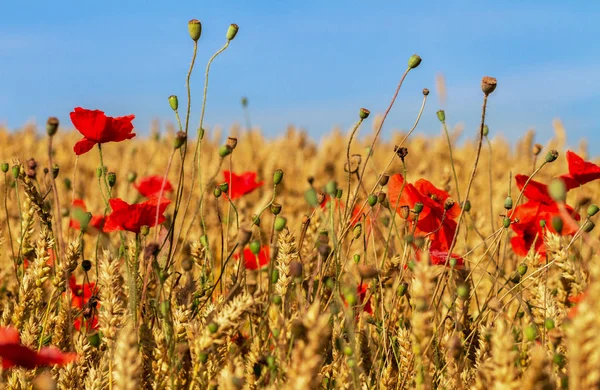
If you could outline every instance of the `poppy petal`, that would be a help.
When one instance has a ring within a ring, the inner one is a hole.
[[[81,155],[91,150],[96,144],[96,142],[84,137],[83,139],[79,141],[75,144],[73,149],[76,154],[77,155]]]

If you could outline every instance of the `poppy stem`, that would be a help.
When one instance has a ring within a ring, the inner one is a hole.
[[[158,241],[158,233],[159,231],[158,224],[160,213],[160,206],[168,176],[176,149],[172,149],[169,157],[166,170],[162,180],[162,182],[160,190],[156,209],[155,224],[157,227],[155,230],[155,234],[154,241]]]
[[[452,143],[449,132],[448,130],[446,120],[442,121],[442,122],[444,130],[447,140],[448,144],[450,161],[453,173],[458,201],[460,205],[461,200],[460,195],[458,178],[457,175],[453,156]]]
[[[493,181],[492,170],[493,166],[492,153],[492,146],[488,136],[486,134],[486,139],[489,151],[488,162],[488,168],[489,190],[490,216],[491,229],[492,233],[495,229],[494,220],[493,195]]]
[[[363,118],[360,118],[354,127],[351,133],[347,146],[346,150],[347,166],[347,173],[348,171],[347,179],[348,183],[347,184],[347,189],[346,200],[345,204],[348,206],[349,205],[351,186],[351,179],[352,171],[350,163],[350,157],[351,145],[354,137],[356,133],[363,121]],[[346,216],[346,210],[343,215]]]
[[[60,254],[64,253],[65,248],[64,245],[64,238],[62,232],[62,224],[59,218],[56,222],[56,230],[58,238],[58,247],[60,250],[56,257],[57,259],[61,258]],[[53,173],[50,174],[51,180],[51,185],[53,194],[54,192],[54,197],[56,209],[56,215],[59,216],[61,211],[60,204],[59,195],[57,189],[55,177]],[[52,146],[53,136],[49,136],[48,147],[48,152],[49,166],[52,171],[54,166],[53,161],[52,151],[53,152]]]
[[[187,107],[186,112],[185,131],[187,137],[189,125],[189,120],[191,109],[191,91],[190,82],[191,76],[194,66],[197,53],[197,41],[194,41],[193,53],[191,63],[188,72],[186,80],[187,98]],[[179,122],[180,126],[181,128],[181,124]]]
[[[6,172],[4,175],[4,205],[6,217],[6,223],[7,227],[10,246],[15,269],[15,274],[17,275],[17,267],[18,267],[15,255],[11,230],[10,223],[8,208],[8,180]],[[16,280],[20,282],[20,279],[17,277]]]

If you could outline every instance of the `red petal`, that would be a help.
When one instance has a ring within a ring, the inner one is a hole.
[[[586,161],[575,153],[571,151],[567,151],[566,155],[568,164],[569,176],[572,180],[565,180],[568,189],[571,189],[595,180],[600,179],[600,166]]]
[[[546,204],[550,204],[554,203],[554,202],[548,193],[547,186],[541,183],[534,180],[530,180],[525,189],[524,194],[529,200],[540,202]],[[515,176],[515,178],[518,188],[522,191],[524,186],[527,181],[529,177],[525,175],[519,174]]]
[[[70,117],[72,122],[76,128],[84,137],[93,142],[100,142],[107,123],[107,118],[103,111],[97,110],[92,110],[84,109],[80,107],[76,107],[73,112],[70,113]],[[81,153],[77,153],[78,155],[86,152],[84,151]]]
[[[81,155],[87,152],[93,148],[96,144],[96,142],[92,141],[87,138],[83,138],[83,139],[77,142],[74,146],[74,151],[77,155]]]
[[[157,175],[142,178],[139,182],[134,184],[134,186],[142,195],[146,197],[159,196],[163,182],[164,177]],[[166,179],[163,193],[174,191],[170,182]]]

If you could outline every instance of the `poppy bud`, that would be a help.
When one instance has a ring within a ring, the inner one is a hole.
[[[545,160],[548,163],[550,163],[556,160],[557,159],[559,154],[557,150],[550,150],[547,154]]]
[[[563,222],[560,216],[556,215],[554,216],[553,216],[551,221],[553,229],[559,234],[562,232],[563,226]]]
[[[279,169],[277,169],[274,173],[273,179],[274,185],[276,185],[280,184],[283,178],[284,173],[283,170]]]
[[[428,96],[430,92],[429,89],[425,88],[422,91],[422,92],[424,96]]]
[[[279,216],[277,216],[275,220],[275,224],[274,225],[275,231],[282,231],[285,227],[287,222],[286,218]]]
[[[3,173],[7,173],[7,172],[9,168],[9,164],[7,163],[3,163],[0,165],[0,169],[1,169]]]
[[[546,220],[542,219],[539,222],[540,227],[543,228],[546,226]]]
[[[382,175],[379,181],[380,186],[386,186],[389,180],[389,175]]]
[[[358,254],[354,254],[353,256],[353,260],[357,265],[360,261],[360,255]]]
[[[557,202],[564,202],[566,199],[566,194],[567,190],[566,185],[562,179],[556,178],[551,181],[548,187],[548,191],[553,200]]]
[[[227,142],[227,144],[232,150],[236,148],[238,142],[237,138],[233,137],[228,137]]]
[[[275,215],[277,215],[281,212],[282,206],[283,205],[276,203],[272,203],[270,207],[271,212]]]
[[[47,121],[46,127],[47,135],[51,137],[55,135],[58,129],[59,124],[59,120],[55,117],[49,117]]]
[[[219,148],[218,153],[221,158],[223,158],[231,154],[233,150],[229,145],[224,145]]]
[[[261,222],[259,215],[255,214],[252,217],[252,221],[253,225],[260,226],[260,222]]]
[[[444,209],[447,211],[451,209],[454,206],[455,202],[453,198],[449,197],[445,200],[444,205]]]
[[[244,108],[247,107],[248,103],[248,101],[247,97],[242,97],[241,99],[241,103]]]
[[[345,301],[351,306],[352,306],[356,305],[357,301],[357,299],[356,295],[352,292],[346,292],[348,293],[344,294]]]
[[[196,19],[193,19],[188,22],[188,30],[191,38],[196,42],[198,41],[201,35],[202,31],[202,27],[201,22]]]
[[[423,203],[419,202],[416,202],[414,206],[414,212],[417,214],[421,213],[423,209]]]
[[[52,174],[54,179],[56,179],[58,177],[59,171],[59,166],[56,164],[55,164],[52,169]]]
[[[140,234],[147,236],[149,233],[149,227],[148,225],[144,225],[140,227]]]
[[[511,222],[510,218],[506,217],[504,217],[503,220],[503,224],[504,228],[509,228],[511,223]]]
[[[81,264],[82,269],[86,272],[90,271],[90,270],[92,267],[92,262],[89,260],[83,260]]]
[[[587,214],[590,218],[591,217],[597,214],[600,209],[597,205],[593,204],[589,206],[587,210]]]
[[[219,187],[215,187],[213,191],[213,196],[214,194],[215,198],[219,198],[220,197],[222,192],[220,188]]]
[[[71,180],[69,178],[65,178],[64,181],[65,188],[68,190],[71,190],[72,186]]]
[[[187,137],[186,133],[182,131],[178,131],[180,132],[177,132],[174,140],[174,149],[178,149],[180,148],[186,143]]]
[[[399,297],[403,297],[406,293],[408,289],[408,284],[405,282],[401,282],[403,283],[400,283],[396,291],[397,296]]]
[[[101,176],[102,178],[103,171],[102,167],[97,167],[96,170],[96,177],[100,178]]]
[[[334,196],[337,192],[337,185],[336,181],[332,181],[334,180],[330,181],[326,184],[325,191],[330,195]]]
[[[517,268],[517,272],[522,276],[524,276],[526,273],[528,269],[528,266],[524,263],[520,263]]]
[[[116,178],[116,174],[113,172],[109,172],[107,175],[107,179],[108,183],[111,188],[115,186],[117,177]]]
[[[489,127],[486,125],[484,125],[482,130],[482,134],[485,138],[486,137],[489,135]]]
[[[369,206],[373,207],[377,204],[378,198],[374,194],[370,194],[372,195],[369,195],[367,200],[369,205]]]
[[[362,232],[362,225],[363,224],[359,223],[355,225],[353,229],[353,235],[354,239],[358,239],[360,236]]]
[[[368,109],[362,108],[361,108],[359,112],[359,116],[361,120],[367,119],[370,114],[370,111]]]
[[[231,24],[228,29],[226,35],[226,39],[229,41],[233,40],[237,34],[239,29],[239,28],[237,24]]]
[[[343,190],[339,188],[338,188],[336,192],[336,197],[337,199],[341,199],[341,198],[343,194]]]
[[[505,200],[504,204],[504,208],[507,210],[511,210],[513,207],[513,201],[511,196],[508,196]]]
[[[536,339],[537,335],[537,331],[535,325],[528,325],[524,330],[524,334],[526,339],[529,341],[533,341]]]
[[[380,203],[384,203],[384,202],[386,199],[386,193],[382,191],[380,191],[377,195],[377,201]]]
[[[251,251],[254,255],[258,255],[260,252],[260,241],[256,240],[254,241],[252,241],[249,246]]]
[[[178,109],[178,97],[175,95],[171,95],[168,99],[170,107],[171,107],[173,111],[177,111]]]
[[[135,181],[137,177],[137,173],[133,171],[129,171],[127,175],[127,181],[130,183],[136,182]]]
[[[18,165],[14,165],[12,168],[12,175],[15,179],[18,178],[20,171],[20,166]]]
[[[444,123],[445,121],[445,114],[444,110],[441,110],[437,111],[437,116],[440,122]]]
[[[532,151],[534,155],[535,156],[536,156],[540,154],[543,148],[544,147],[540,144],[538,144],[536,143],[533,147]]]
[[[546,329],[547,330],[551,330],[555,328],[555,323],[553,319],[549,318],[546,318],[544,322],[544,326]]]
[[[585,222],[583,228],[584,232],[589,233],[595,228],[595,224],[593,221],[589,220]]]
[[[207,326],[208,329],[210,333],[214,334],[215,333],[218,331],[218,324],[214,322],[210,322]]]
[[[466,199],[468,200],[464,201],[462,207],[464,208],[465,212],[469,212],[471,209],[471,204],[470,200]]]
[[[411,69],[413,69],[417,68],[420,64],[422,60],[421,57],[416,54],[413,54],[409,59],[408,63],[408,67]]]
[[[481,88],[485,95],[487,96],[493,92],[496,88],[497,84],[497,80],[495,78],[487,76],[483,76],[481,84]]]
[[[290,264],[290,276],[297,278],[298,278],[302,276],[303,267],[301,262],[297,261],[292,261]]]

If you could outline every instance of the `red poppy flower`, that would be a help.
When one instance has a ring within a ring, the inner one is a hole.
[[[54,347],[43,347],[39,351],[33,350],[21,344],[19,334],[16,329],[9,327],[0,328],[0,358],[2,358],[2,366],[4,370],[13,367],[22,367],[27,369],[31,369],[42,366],[64,365],[75,360],[78,354],[72,353],[64,353]]]
[[[156,197],[160,196],[161,188],[162,187],[164,178],[158,175],[154,175],[140,179],[139,183],[135,183],[134,186],[143,196],[148,197]],[[167,179],[164,186],[163,193],[168,192],[172,192],[173,188],[171,184]]]
[[[118,198],[110,199],[110,204],[113,211],[107,218],[104,227],[104,232],[110,232],[120,230],[126,230],[132,232],[139,233],[142,226],[154,227],[157,223],[156,218],[158,208],[158,224],[163,223],[166,219],[163,213],[171,201],[167,199],[161,199],[160,205],[157,198],[153,197],[145,202],[131,205]]]
[[[511,239],[511,245],[516,254],[522,256],[526,256],[533,245],[535,252],[541,255],[545,255],[546,251],[544,243],[544,229],[540,225],[541,220],[546,221],[546,229],[553,233],[557,233],[550,222],[554,216],[560,216],[560,212],[559,205],[550,197],[546,185],[537,181],[531,180],[525,189],[524,194],[530,201],[518,206],[509,215],[512,221],[511,228],[517,235]],[[563,218],[563,226],[562,235],[574,235],[577,231],[578,227]],[[518,188],[522,191],[528,178],[526,175],[516,175],[515,178]],[[574,211],[572,207],[565,204],[564,206],[567,212],[577,220],[580,218]]]
[[[102,231],[102,226],[104,222],[104,217],[101,215],[93,215],[89,222],[88,228],[92,227],[98,231]],[[82,214],[88,211],[85,202],[80,199],[75,199],[72,204],[73,208],[81,212],[75,211],[75,214]],[[71,218],[69,224],[70,227],[77,230],[81,230],[80,222],[78,218]]]
[[[97,293],[96,285],[94,282],[82,284],[77,284],[75,276],[71,275],[69,282],[71,291],[71,297],[72,306],[82,310],[91,297]],[[98,316],[94,314],[90,321],[86,321],[86,327],[88,331],[98,329]],[[80,330],[82,325],[82,320],[80,315],[74,321],[73,325],[78,330]],[[96,303],[96,307],[98,307],[99,303]]]
[[[594,180],[600,179],[600,166],[586,161],[575,153],[570,151],[567,151],[566,155],[569,173],[559,176],[565,183],[568,190],[578,187]]]
[[[361,305],[363,305],[363,311],[373,315],[374,312],[371,303],[371,297],[369,297],[368,301],[365,302],[366,295],[369,287],[368,285],[363,283],[357,286],[357,294],[359,298]]]
[[[418,180],[414,185],[410,183],[404,183],[404,178],[399,174],[391,175],[388,185],[388,198],[391,206],[399,213],[402,206],[407,206],[414,210],[415,204],[419,202],[423,204],[423,209],[418,217],[415,233],[421,233],[426,235],[432,242],[436,242],[437,248],[441,251],[447,251],[451,245],[457,226],[456,219],[460,213],[460,208],[456,202],[447,210],[445,210],[445,203],[451,197],[448,193],[435,187],[432,183],[424,179]],[[414,223],[417,217],[411,213],[409,220]]]
[[[264,184],[264,181],[258,182],[256,181],[257,173],[253,172],[245,172],[240,175],[234,173],[226,170],[224,173],[225,180],[229,186],[229,190],[232,201],[233,200],[237,199],[253,191]]]
[[[136,117],[133,115],[115,118],[106,116],[105,113],[99,110],[90,110],[77,107],[69,114],[75,128],[85,137],[74,145],[74,150],[77,155],[83,154],[92,149],[94,145],[109,142],[119,142],[124,140],[133,138],[136,134],[132,133],[133,127],[132,120]]]
[[[265,245],[260,250],[258,255],[255,255],[248,247],[244,249],[243,255],[245,263],[246,269],[252,270],[256,270],[265,266],[269,264],[270,260],[269,253],[269,246]],[[234,254],[234,259],[239,259],[239,254],[238,253]]]

